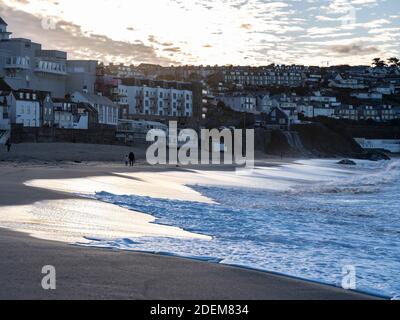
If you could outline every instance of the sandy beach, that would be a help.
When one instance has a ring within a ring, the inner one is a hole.
[[[153,216],[80,196],[105,191],[119,195],[130,194],[167,199],[212,203],[212,199],[206,197],[187,186],[188,184],[203,183],[228,186],[235,182],[231,175],[223,172],[232,168],[207,169],[199,168],[151,167],[143,163],[143,153],[138,152],[139,164],[132,168],[127,168],[118,160],[129,148],[116,147],[75,145],[71,147],[60,144],[51,145],[53,152],[45,154],[36,150],[50,146],[26,144],[15,146],[14,153],[6,154],[1,149],[0,176],[0,273],[0,299],[223,299],[369,299],[374,297],[329,286],[263,272],[223,265],[201,262],[188,259],[135,252],[80,247],[74,244],[87,242],[86,237],[115,238],[150,236],[210,240],[211,236],[192,233],[176,227],[156,224]],[[49,292],[40,288],[41,270],[42,265],[54,265],[57,269],[58,279],[57,290]],[[254,187],[252,182],[241,176],[240,185],[246,187]],[[270,159],[264,163],[271,166],[285,162],[279,159]],[[102,156],[94,161],[97,147]],[[278,183],[270,188],[280,188]],[[74,155],[65,159],[64,154]]]

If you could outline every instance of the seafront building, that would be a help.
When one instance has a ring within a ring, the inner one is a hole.
[[[7,30],[8,24],[0,17],[0,77],[14,90],[20,89],[42,91],[50,92],[51,96],[57,98],[64,98],[67,93],[84,90],[92,94],[95,94],[95,86],[97,61],[75,60],[67,60],[67,53],[59,50],[46,50],[42,49],[42,45],[23,38],[11,38],[12,33]]]
[[[139,116],[147,118],[166,118],[191,117],[193,114],[193,94],[190,83],[159,81],[143,81],[136,79],[127,79],[122,81],[118,86],[118,103],[122,108],[126,108],[127,112],[125,112],[126,118]]]
[[[4,20],[0,18],[0,75],[14,90],[22,89],[44,91],[49,91],[54,96],[63,97],[66,92],[66,78],[67,74],[66,65],[67,56],[66,52],[54,50],[43,50],[41,45],[28,39],[20,38],[11,38],[11,32],[7,32],[7,24]]]
[[[9,112],[9,117],[10,123],[19,124],[25,127],[39,127],[42,125],[41,112],[41,105],[39,96],[38,92],[33,91],[29,90],[18,90],[16,91],[12,91],[7,97],[7,104]]]

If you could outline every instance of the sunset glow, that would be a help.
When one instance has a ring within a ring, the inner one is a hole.
[[[399,53],[400,27],[400,3],[396,0],[316,0],[300,1],[294,0],[276,1],[258,0],[196,1],[162,0],[131,1],[121,0],[0,0],[0,14],[7,22],[14,36],[31,38],[47,47],[68,51],[70,58],[94,58],[104,62],[129,63],[137,64],[143,62],[158,63],[162,65],[179,64],[242,64],[263,65],[271,63],[298,63],[318,65],[345,63],[354,64],[369,63],[374,56],[387,57]]]

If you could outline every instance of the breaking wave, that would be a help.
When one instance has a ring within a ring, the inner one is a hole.
[[[302,189],[297,185],[290,187],[288,191],[293,194],[304,193],[316,193],[336,194],[340,193],[361,194],[375,193],[380,191],[382,187],[394,184],[398,182],[400,173],[400,159],[392,162],[383,161],[373,165],[369,164],[363,166],[359,164],[358,166],[368,172],[352,172],[348,174],[339,174],[337,178],[335,178],[330,181],[304,185]]]
[[[400,239],[400,219],[399,202],[400,196],[399,161],[374,163],[361,162],[353,168],[339,166],[333,162],[305,163],[279,170],[296,175],[296,183],[291,185],[287,191],[276,191],[260,188],[219,187],[213,186],[192,186],[196,191],[214,200],[215,204],[210,204],[143,197],[133,195],[119,196],[104,192],[96,193],[96,198],[138,211],[150,214],[157,218],[156,223],[177,226],[191,232],[213,236],[211,240],[182,239],[172,238],[94,239],[87,245],[183,256],[271,271],[340,286],[343,266],[354,265],[357,271],[357,290],[394,297],[400,296]],[[305,176],[304,172],[312,172],[313,178],[302,183],[298,182],[299,172]],[[267,169],[255,174],[270,179]]]

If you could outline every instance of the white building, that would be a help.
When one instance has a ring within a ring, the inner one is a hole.
[[[314,102],[326,103],[333,104],[337,103],[337,98],[333,96],[325,96],[323,95],[319,92],[314,92],[314,95],[309,97],[309,101]]]
[[[12,91],[7,98],[7,102],[9,110],[10,123],[15,124],[21,124],[25,127],[41,127],[41,120],[40,118],[41,114],[40,103],[39,98],[36,92],[27,90],[20,90],[18,91]]]
[[[111,101],[111,100],[106,97],[82,92],[74,92],[71,96],[71,100],[74,102],[80,102],[87,103],[98,111],[98,120],[99,124],[109,125],[113,126],[117,126],[118,122],[118,106]]]
[[[191,117],[193,114],[193,93],[189,90],[183,90],[171,88],[152,87],[144,86],[134,86],[124,85],[120,84],[118,88],[119,100],[120,105],[129,105],[129,115],[147,115],[167,117]]]
[[[318,116],[325,117],[334,117],[335,113],[335,108],[328,104],[326,105],[316,105],[313,107],[313,111],[314,117],[320,117]]]
[[[353,89],[364,89],[368,86],[365,85],[357,79],[351,79],[353,78],[345,79],[339,74],[334,78],[334,79],[329,81],[329,86],[332,87],[338,88]]]
[[[382,86],[377,86],[375,89],[376,92],[381,94],[390,95],[395,94],[396,89],[394,85],[380,85]]]
[[[257,111],[257,100],[255,97],[246,95],[234,95],[230,96],[226,95],[227,96],[222,96],[217,98],[217,100],[221,101],[228,107],[235,111],[242,112],[252,113],[256,113]]]
[[[364,149],[381,149],[389,151],[393,153],[400,153],[400,139],[371,139],[359,138],[355,138],[355,141]]]
[[[357,99],[366,100],[382,100],[383,96],[383,94],[378,92],[359,92],[355,93],[352,93],[351,96],[357,98]]]

